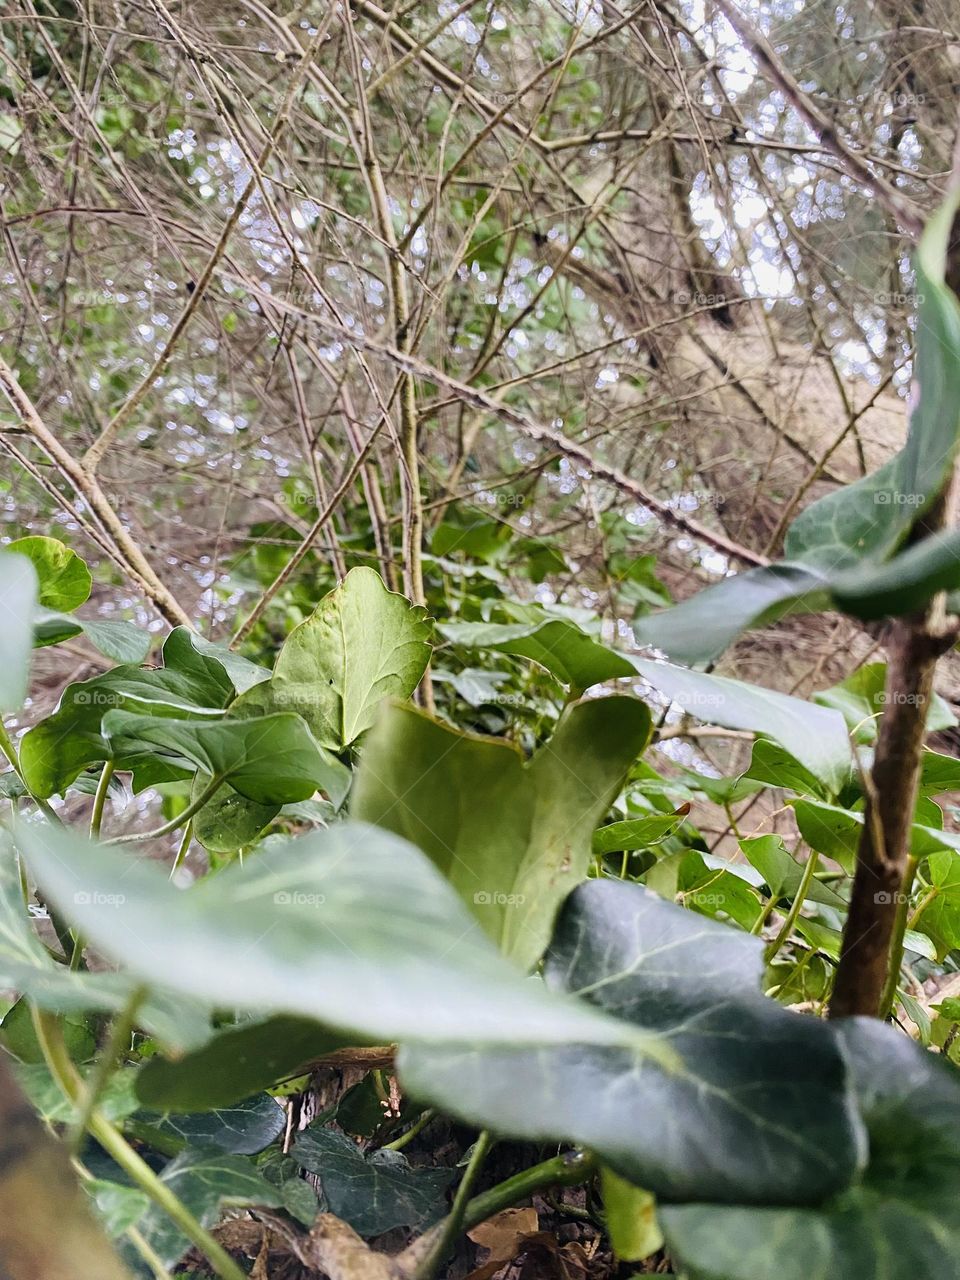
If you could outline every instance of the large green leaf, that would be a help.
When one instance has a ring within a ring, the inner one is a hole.
[[[32,928],[23,901],[18,867],[9,839],[5,837],[0,842],[0,985],[27,997],[41,1007],[60,1014],[94,1009],[117,1014],[125,1007],[138,983],[129,976],[110,972],[74,971],[54,960]],[[141,1007],[140,1022],[166,1045],[184,1048],[206,1039],[210,1022],[192,1002],[171,999],[157,989]]]
[[[0,604],[2,608],[2,624],[0,628],[0,712],[20,710],[27,692],[32,641],[32,622],[38,588],[37,576],[31,561],[25,557],[9,553],[4,550],[0,554]]]
[[[409,706],[389,706],[367,739],[351,802],[351,814],[404,836],[423,849],[465,900],[490,937],[523,967],[534,965],[547,945],[558,904],[588,873],[592,834],[619,791],[628,769],[647,744],[652,724],[648,708],[636,699],[616,697],[583,701],[566,709],[550,739],[526,762],[512,743],[456,731]]]
[[[320,748],[300,716],[289,711],[255,718],[228,717],[217,721],[183,720],[110,710],[103,719],[101,729],[113,757],[134,769],[140,756],[169,762],[175,768],[191,764],[213,778],[228,781],[234,790],[258,804],[282,804],[307,799],[332,778],[338,788],[345,768],[337,759]]]
[[[705,1199],[725,1202],[810,1203],[848,1184],[860,1162],[861,1132],[849,1105],[843,1061],[828,1024],[788,1012],[758,993],[763,963],[761,941],[649,895],[640,886],[613,880],[592,880],[576,889],[565,905],[545,966],[549,986],[579,994],[613,1015],[667,1037],[681,1062],[667,1071],[618,1047],[591,1047],[576,1043],[533,1051],[525,1047],[489,1048],[475,1040],[453,1048],[402,1045],[397,1067],[408,1090],[466,1120],[525,1139],[568,1139],[595,1149],[616,1172],[665,1200]]]
[[[252,687],[239,697],[231,710],[234,715],[254,715],[277,711],[295,711],[304,718],[322,747],[339,753],[348,747],[373,723],[379,703],[387,696],[408,697],[416,687],[430,658],[429,627],[423,607],[413,606],[402,596],[387,590],[376,571],[363,567],[351,569],[340,585],[324,597],[314,613],[288,636],[276,661],[272,679]]]
[[[297,1137],[291,1153],[301,1166],[318,1177],[325,1205],[335,1216],[348,1223],[362,1236],[373,1237],[398,1227],[405,1227],[420,1231],[431,1225],[443,1215],[447,1207],[445,1193],[456,1172],[450,1168],[412,1168],[401,1153],[383,1150],[365,1156],[348,1136],[312,1125]]]
[[[633,659],[636,669],[656,689],[698,720],[728,728],[753,731],[773,739],[836,794],[851,772],[852,758],[846,728],[842,717],[835,711],[813,705],[800,699],[728,678],[711,675],[645,659]]]
[[[21,766],[32,792],[44,798],[66,789],[84,769],[112,758],[110,745],[100,730],[104,716],[113,709],[155,717],[221,720],[224,706],[234,697],[234,688],[221,662],[195,649],[187,630],[180,628],[168,635],[162,650],[163,668],[117,667],[87,681],[67,685],[56,711],[26,733],[21,744]],[[160,781],[187,776],[191,770],[167,764],[153,756],[139,759],[135,786],[136,790]],[[123,769],[123,759],[116,760]]]
[[[401,1039],[454,1040],[469,1036],[537,1045],[575,1039],[621,1043],[631,1030],[582,1003],[550,993],[528,980],[496,952],[448,884],[419,850],[389,833],[362,823],[342,823],[325,831],[294,839],[275,838],[253,858],[183,890],[173,887],[164,869],[150,860],[91,843],[64,829],[41,823],[19,830],[19,841],[46,895],[94,946],[148,983],[161,973],[165,987],[222,1008],[297,1015],[383,1043]],[[633,1045],[669,1061],[669,1048],[633,1028]]]
[[[600,682],[634,674],[631,665],[626,658],[594,640],[573,622],[555,618],[547,618],[530,622],[507,624],[475,622],[448,623],[437,626],[440,633],[451,643],[461,647],[486,650],[527,658],[536,662],[572,688],[582,690]]]
[[[815,1277],[855,1280],[917,1280],[921,1277],[960,1277],[960,1085],[955,1068],[876,1020],[856,1018],[834,1024],[849,1060],[857,1101],[869,1132],[869,1163],[854,1185],[817,1207],[768,1208],[703,1205],[662,1206],[659,1215],[669,1251],[694,1280],[810,1280]]]
[[[42,536],[28,536],[9,543],[7,550],[27,557],[34,565],[38,581],[38,604],[45,608],[69,612],[85,602],[90,594],[92,579],[89,569],[79,556],[58,539]]]

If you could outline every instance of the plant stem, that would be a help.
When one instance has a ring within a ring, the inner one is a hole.
[[[941,891],[939,885],[931,885],[918,904],[908,922],[907,928],[911,930],[916,929],[919,921],[925,911],[932,901],[934,901]]]
[[[174,863],[171,869],[170,875],[170,879],[173,879],[185,859],[192,840],[193,830],[193,822],[191,818],[185,826],[182,838],[175,857]]]
[[[470,1194],[494,1140],[488,1131],[484,1130],[479,1134],[469,1161],[456,1193],[450,1213],[440,1226],[438,1237],[414,1273],[414,1280],[433,1280],[451,1252],[463,1227],[470,1202]]]
[[[550,1186],[570,1186],[582,1184],[596,1172],[597,1167],[595,1159],[591,1154],[583,1152],[568,1152],[543,1162],[509,1178],[470,1200],[463,1215],[462,1230],[467,1231],[502,1210]]]
[[[123,844],[140,843],[169,834],[190,820],[213,796],[223,783],[224,779],[218,776],[213,778],[206,788],[179,813],[161,826],[150,831],[129,835],[115,837],[103,843],[108,846]]]
[[[788,939],[794,928],[814,876],[819,856],[817,850],[811,850],[795,896],[790,908],[778,933],[765,951],[765,963],[770,964],[781,948]]]
[[[391,1142],[384,1144],[383,1150],[399,1151],[406,1147],[435,1117],[436,1113],[432,1108],[424,1111],[407,1131]]]
[[[95,795],[90,824],[90,835],[94,840],[99,837],[102,823],[104,808],[111,780],[114,773],[114,765],[112,760],[108,760],[104,764],[100,777]]]
[[[164,1211],[191,1242],[205,1254],[212,1268],[222,1280],[247,1280],[246,1274],[179,1199],[129,1145],[118,1130],[94,1107],[87,1121],[87,1131],[142,1191]],[[56,1017],[31,1005],[34,1027],[47,1067],[66,1098],[79,1108],[83,1106],[84,1084],[68,1054]]]
[[[881,999],[880,1016],[886,1018],[890,1016],[896,996],[904,954],[904,938],[908,922],[910,896],[919,860],[911,855],[908,859],[901,890],[897,901],[888,973]]]
[[[141,986],[132,991],[124,1007],[113,1021],[109,1036],[91,1073],[83,1088],[83,1097],[79,1107],[78,1117],[66,1143],[73,1155],[78,1153],[86,1130],[103,1090],[119,1059],[129,1045],[135,1020],[146,993],[146,988]]]

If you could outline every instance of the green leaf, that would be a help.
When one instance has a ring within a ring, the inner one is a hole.
[[[0,983],[6,990],[15,990],[43,1008],[61,1014],[94,1010],[117,1013],[125,1007],[138,984],[128,976],[109,972],[72,971],[67,966],[56,962],[33,930],[22,897],[19,873],[9,838],[0,839]],[[167,1045],[185,1046],[206,1038],[209,1024],[191,1003],[171,1000],[159,990],[142,1005],[139,1016],[141,1023]],[[111,909],[111,903],[103,903],[105,909]]]
[[[767,625],[789,614],[819,612],[829,607],[828,580],[822,572],[799,564],[780,563],[729,576],[671,608],[634,621],[634,633],[638,644],[659,649],[678,662],[694,665],[714,661],[745,629]]]
[[[662,1248],[663,1238],[656,1219],[656,1202],[651,1193],[626,1181],[604,1166],[601,1170],[601,1184],[604,1207],[605,1226],[616,1256],[623,1261],[640,1261]]]
[[[241,795],[226,782],[196,813],[193,820],[193,837],[207,850],[215,853],[230,854],[255,843],[263,831],[279,813],[282,807],[278,804],[259,804]],[[211,781],[207,775],[198,774],[194,782],[192,798],[196,798]]]
[[[804,869],[786,849],[782,837],[774,834],[740,840],[740,848],[750,864],[759,871],[776,901],[785,898],[792,900],[798,892]],[[847,903],[831,889],[813,878],[806,892],[807,900],[845,909]]]
[[[849,729],[859,742],[872,743],[876,741],[879,718],[886,707],[886,663],[878,662],[863,665],[835,687],[813,694],[814,701],[820,705],[837,710],[843,715]],[[926,730],[930,733],[957,726],[957,719],[942,698],[933,694],[927,716]]]
[[[272,679],[248,689],[231,708],[232,715],[247,716],[279,711],[295,711],[303,717],[322,748],[341,753],[372,725],[380,702],[387,696],[408,697],[418,684],[430,656],[429,627],[423,607],[413,606],[402,596],[387,590],[376,571],[361,566],[350,571],[340,585],[323,598],[316,611],[287,637],[276,662]]]
[[[38,604],[45,608],[69,612],[85,602],[89,596],[92,584],[92,577],[84,561],[62,542],[54,538],[42,536],[28,536],[9,543],[6,550],[28,557],[36,570],[38,582]]]
[[[98,651],[115,662],[137,664],[145,658],[151,646],[151,636],[146,631],[124,620],[90,620],[39,608],[34,615],[34,647],[53,646],[83,633]]]
[[[223,1207],[282,1207],[282,1198],[277,1189],[264,1179],[251,1160],[243,1156],[226,1154],[210,1148],[190,1148],[181,1153],[161,1171],[160,1180],[191,1212],[205,1226],[210,1226],[219,1220]],[[188,1250],[190,1242],[162,1209],[152,1203],[137,1225],[138,1230],[166,1267],[174,1267]]]
[[[253,718],[226,718],[218,721],[182,720],[110,710],[103,718],[101,730],[113,757],[132,768],[140,755],[168,762],[174,769],[192,765],[211,777],[228,780],[235,791],[259,804],[281,804],[307,799],[332,776],[339,781],[346,768],[328,753],[321,750],[300,715],[288,712]]]
[[[636,669],[656,689],[689,714],[702,721],[728,728],[757,732],[774,740],[834,793],[838,793],[851,771],[852,760],[847,733],[842,717],[837,713],[790,696],[731,679],[688,670],[684,668],[643,659],[633,659]]]
[[[592,850],[596,855],[619,851],[631,851],[647,849],[661,841],[674,832],[685,820],[684,815],[669,814],[651,814],[638,818],[623,820],[602,827],[595,831],[592,841]]]
[[[767,785],[828,798],[829,794],[821,780],[804,767],[785,749],[777,743],[762,738],[754,741],[750,763],[746,771],[746,778]]]
[[[809,846],[841,863],[848,871],[852,869],[864,821],[863,811],[845,809],[812,800],[805,799],[792,801],[801,835]],[[916,857],[923,858],[942,849],[960,850],[960,835],[915,822],[911,828],[910,852]]]
[[[136,1086],[137,1096],[144,1105],[156,1109],[189,1112],[229,1106],[284,1079],[299,1076],[316,1059],[348,1045],[348,1041],[308,1019],[282,1015],[263,1021],[245,1022],[220,1031],[205,1044],[174,1059],[155,1057],[149,1060],[137,1075]]]
[[[182,891],[172,885],[165,870],[149,859],[93,844],[68,831],[39,823],[19,831],[21,846],[46,895],[99,951],[148,983],[162,972],[165,987],[221,1008],[296,1015],[384,1043],[400,1039],[455,1040],[465,1036],[539,1044],[575,1039],[621,1042],[629,1030],[585,1004],[546,993],[497,954],[451,888],[419,850],[385,831],[359,823],[346,823],[296,839],[276,839],[243,865],[236,863]],[[669,1060],[669,1049],[633,1029],[633,1045]]]
[[[4,550],[0,554],[0,600],[3,610],[3,624],[0,628],[0,712],[20,710],[27,693],[32,642],[32,621],[38,588],[37,575],[31,562],[25,557],[11,554]]]
[[[45,798],[62,791],[85,769],[112,758],[110,745],[100,730],[105,713],[115,710],[174,719],[189,717],[219,721],[223,715],[222,709],[234,696],[234,688],[220,663],[196,650],[182,628],[169,634],[162,649],[163,668],[117,667],[89,680],[68,685],[55,712],[38,723],[21,741],[21,766],[32,793]],[[192,769],[170,765],[153,756],[139,760],[134,789],[190,775]],[[115,760],[119,768],[130,767],[121,759]]]
[[[834,576],[832,582],[832,598],[837,607],[847,613],[864,620],[903,616],[920,609],[939,591],[960,587],[960,531],[948,529],[923,539],[882,565],[876,567],[856,566]]]
[[[406,1089],[463,1119],[525,1140],[571,1140],[593,1149],[617,1173],[665,1200],[701,1199],[771,1203],[812,1203],[849,1183],[859,1162],[861,1135],[847,1098],[844,1065],[828,1024],[791,1013],[759,995],[763,948],[759,940],[648,895],[640,886],[612,880],[594,880],[578,887],[566,902],[546,961],[545,976],[550,987],[579,994],[615,1016],[667,1038],[681,1061],[668,1070],[617,1047],[591,1047],[575,1042],[534,1052],[521,1046],[490,1049],[475,1039],[454,1048],[402,1045],[397,1066]]]
[[[855,1018],[832,1024],[849,1060],[856,1099],[869,1133],[869,1163],[857,1182],[816,1207],[767,1208],[697,1204],[660,1207],[660,1221],[671,1256],[696,1280],[811,1280],[811,1276],[895,1280],[957,1276],[957,1242],[960,1237],[960,1083],[954,1068],[912,1042],[908,1037],[872,1019]]]
[[[960,947],[960,855],[952,850],[942,850],[930,856],[927,863],[927,873],[931,890],[935,890],[920,916],[920,926],[936,943],[938,958],[942,959],[950,951]]]
[[[192,1114],[155,1116],[148,1113],[140,1113],[134,1116],[143,1136],[149,1141],[149,1130],[155,1130],[161,1139],[174,1141],[177,1150],[189,1146],[207,1146],[229,1154],[253,1155],[268,1147],[284,1130],[286,1117],[284,1109],[269,1094],[261,1093],[241,1100],[232,1106]]]
[[[135,1188],[100,1179],[91,1179],[83,1183],[84,1188],[93,1200],[97,1215],[107,1235],[112,1239],[120,1237],[144,1215],[149,1207],[150,1201],[146,1194]]]
[[[472,910],[488,935],[524,969],[534,965],[548,942],[557,908],[569,891],[587,876],[592,833],[619,791],[629,767],[646,746],[652,725],[646,705],[631,697],[586,700],[566,709],[549,741],[526,763],[517,748],[506,741],[458,732],[411,707],[389,706],[366,741],[351,803],[351,814],[402,835],[423,849]]]
[[[447,1209],[445,1192],[456,1172],[450,1168],[411,1168],[402,1153],[380,1150],[366,1157],[349,1137],[312,1125],[298,1136],[292,1150],[293,1157],[320,1180],[323,1199],[330,1212],[353,1227],[359,1235],[369,1238],[399,1227],[422,1231],[440,1218]]]
[[[450,623],[438,625],[438,631],[451,643],[464,648],[487,650],[526,658],[536,662],[571,688],[583,690],[603,681],[634,675],[632,665],[626,658],[594,640],[572,622],[553,617],[528,623],[506,624],[475,622]]]

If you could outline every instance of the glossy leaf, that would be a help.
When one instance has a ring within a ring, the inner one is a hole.
[[[626,658],[594,640],[573,622],[555,618],[510,624],[474,622],[438,624],[438,631],[451,643],[460,647],[493,651],[529,659],[539,664],[565,684],[576,690],[583,690],[606,680],[634,675],[631,665]]]
[[[84,634],[96,650],[115,662],[134,664],[142,662],[150,649],[151,637],[149,633],[129,622],[122,620],[85,619],[45,609],[37,609],[34,615],[34,647],[47,647]]]
[[[850,774],[852,761],[846,726],[838,713],[790,696],[728,678],[691,671],[685,668],[643,659],[633,659],[636,669],[658,691],[698,720],[728,728],[753,731],[773,739],[836,794]]]
[[[55,538],[43,536],[28,536],[7,544],[7,550],[24,556],[30,560],[36,571],[38,582],[37,603],[44,608],[69,612],[85,602],[89,596],[92,584],[91,574],[83,560],[62,542]]]
[[[450,1168],[412,1168],[402,1153],[380,1150],[366,1157],[348,1136],[312,1125],[297,1137],[291,1153],[300,1165],[319,1178],[323,1202],[330,1212],[353,1227],[358,1234],[369,1238],[401,1226],[422,1231],[440,1218],[447,1209],[446,1191],[456,1172]]]
[[[874,1020],[859,1017],[832,1024],[849,1060],[857,1102],[869,1134],[869,1163],[858,1181],[818,1207],[757,1208],[693,1204],[661,1207],[660,1219],[669,1251],[694,1280],[808,1280],[812,1277],[843,1277],[852,1280],[917,1280],[919,1276],[957,1277],[957,1241],[960,1237],[960,1082],[953,1067],[916,1045],[905,1035]]]
[[[596,830],[592,840],[592,849],[595,854],[604,854],[617,851],[631,851],[647,849],[663,840],[680,826],[684,820],[683,815],[657,813],[611,823]]]
[[[618,792],[630,766],[647,745],[652,721],[645,705],[633,698],[608,698],[583,701],[566,709],[550,739],[527,762],[510,742],[458,732],[411,707],[390,706],[367,739],[351,802],[352,815],[403,835],[424,850],[469,906],[489,936],[524,968],[534,965],[546,947],[559,903],[588,873],[592,833]]]
[[[149,983],[159,971],[167,988],[220,1007],[300,1016],[377,1041],[457,1039],[465,1035],[537,1045],[579,1037],[588,1042],[622,1042],[631,1030],[584,1004],[550,994],[526,980],[491,947],[454,892],[419,850],[385,831],[359,823],[339,824],[329,830],[295,839],[276,839],[244,865],[235,864],[183,891],[172,886],[164,869],[148,859],[92,844],[74,834],[45,823],[21,830],[20,843],[46,895],[97,949]],[[669,1049],[633,1029],[633,1045],[668,1060]]]
[[[281,804],[307,799],[332,776],[338,781],[345,770],[338,760],[319,747],[300,715],[288,712],[253,718],[229,717],[215,721],[187,720],[110,711],[103,718],[101,729],[113,757],[133,768],[140,756],[169,763],[174,769],[191,765],[208,775],[229,782],[235,791],[258,804]]]
[[[404,597],[389,591],[374,570],[360,566],[350,571],[341,584],[323,599],[314,613],[288,636],[277,659],[272,679],[249,688],[231,708],[232,715],[247,716],[279,711],[295,711],[303,717],[321,746],[336,753],[348,748],[373,722],[380,702],[387,696],[408,697],[417,686],[430,656],[429,627],[423,608],[411,605]]]
[[[847,1098],[844,1065],[828,1024],[792,1014],[758,994],[763,961],[761,941],[651,896],[638,886],[614,880],[593,880],[576,889],[566,903],[545,966],[548,986],[578,993],[616,1017],[666,1036],[681,1060],[676,1070],[665,1070],[622,1049],[571,1044],[532,1052],[522,1047],[487,1048],[475,1039],[458,1047],[402,1046],[398,1066],[406,1089],[465,1120],[530,1140],[570,1140],[590,1147],[619,1174],[664,1200],[702,1199],[767,1203],[810,1203],[848,1184],[859,1163],[862,1135]]]

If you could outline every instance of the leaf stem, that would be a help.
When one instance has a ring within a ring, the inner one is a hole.
[[[101,828],[105,804],[111,780],[114,774],[115,767],[112,760],[107,760],[104,764],[95,794],[90,824],[90,835],[94,840],[99,837]]]
[[[817,850],[811,850],[804,868],[800,883],[790,908],[778,933],[765,951],[765,960],[767,964],[771,963],[792,932],[799,917],[805,898],[813,879],[819,856]]]
[[[571,1151],[544,1161],[509,1178],[470,1200],[463,1215],[462,1230],[467,1231],[502,1210],[550,1186],[570,1186],[582,1184],[596,1172],[597,1167],[595,1159],[590,1153]]]
[[[129,1145],[118,1130],[94,1107],[87,1120],[87,1131],[142,1191],[162,1209],[199,1250],[205,1254],[212,1268],[222,1280],[248,1280],[244,1272],[171,1190]],[[31,1005],[34,1027],[47,1067],[66,1098],[79,1108],[83,1106],[84,1084],[68,1054],[56,1017]]]
[[[83,1086],[83,1094],[77,1119],[67,1140],[68,1147],[72,1154],[78,1154],[87,1127],[101,1095],[121,1055],[129,1045],[137,1013],[146,995],[146,987],[140,986],[132,991],[124,1007],[113,1021],[109,1036],[89,1077]]]
[[[211,781],[181,812],[159,827],[150,831],[115,837],[102,843],[106,846],[125,844],[140,843],[169,834],[190,820],[213,796],[223,783],[223,776],[215,776]]]
[[[450,1213],[440,1225],[437,1238],[414,1273],[414,1280],[433,1280],[451,1252],[464,1224],[470,1202],[470,1194],[494,1141],[489,1131],[484,1130],[478,1136],[462,1179],[458,1187]]]
[[[428,1108],[418,1118],[408,1130],[389,1143],[384,1144],[382,1150],[400,1151],[410,1143],[435,1117],[436,1113],[432,1108]]]

